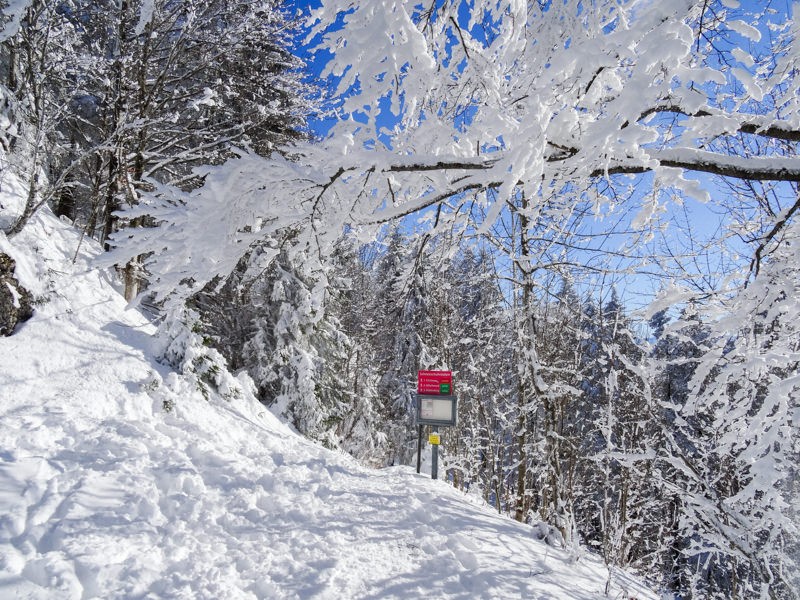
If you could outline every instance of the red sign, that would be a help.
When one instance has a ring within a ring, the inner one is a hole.
[[[418,393],[425,395],[453,395],[452,375],[452,371],[442,371],[420,370],[418,373]]]

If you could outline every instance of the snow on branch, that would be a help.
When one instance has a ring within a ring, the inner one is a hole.
[[[349,3],[344,13],[334,1],[313,12],[314,31],[325,32],[317,48],[331,54],[325,73],[342,78],[339,120],[329,135],[331,156],[342,155],[324,168],[331,173],[345,167],[340,182],[352,185],[350,193],[373,199],[360,205],[363,223],[383,222],[421,210],[463,193],[497,188],[501,201],[523,188],[531,196],[571,184],[582,189],[597,179],[620,174],[637,174],[667,168],[748,180],[800,182],[800,164],[793,156],[800,137],[800,107],[791,65],[795,31],[773,17],[772,34],[753,45],[753,36],[743,36],[739,16],[706,2],[643,3],[602,1],[587,12],[579,0],[543,5],[508,2],[464,4],[460,2],[420,6],[389,0]],[[364,23],[377,18],[398,28],[378,35]],[[365,189],[362,174],[369,170],[390,184]],[[730,48],[705,42],[723,36]],[[756,136],[761,141],[750,143],[741,136]],[[379,142],[381,129],[388,136]]]

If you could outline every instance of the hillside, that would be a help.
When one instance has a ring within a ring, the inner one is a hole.
[[[609,573],[589,554],[577,558],[535,539],[533,529],[498,515],[477,500],[405,467],[371,470],[299,437],[253,398],[248,381],[228,376],[227,400],[212,392],[206,400],[195,381],[156,361],[155,327],[139,311],[127,309],[110,273],[92,269],[91,260],[100,250],[84,239],[73,265],[80,238],[74,229],[45,213],[12,241],[0,236],[0,250],[16,259],[18,279],[37,297],[36,314],[11,337],[0,338],[0,597],[5,598],[514,598],[558,599],[657,598],[626,575],[615,573],[610,593],[603,593]]]

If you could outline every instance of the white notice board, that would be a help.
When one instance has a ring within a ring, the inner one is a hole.
[[[445,425],[455,425],[456,417],[456,396],[418,395],[418,424]]]
[[[447,420],[451,419],[452,407],[452,402],[449,398],[445,399],[423,398],[421,406],[421,417],[426,419]]]

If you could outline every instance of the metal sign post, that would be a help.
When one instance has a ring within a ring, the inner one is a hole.
[[[435,480],[438,478],[438,455],[439,445],[438,426],[433,426],[433,431],[434,433],[431,437],[435,436],[435,443],[432,444],[432,455],[431,478]]]
[[[421,468],[421,457],[422,439],[422,435],[423,425],[419,424],[418,427],[418,439],[417,466],[416,471],[419,475]]]

